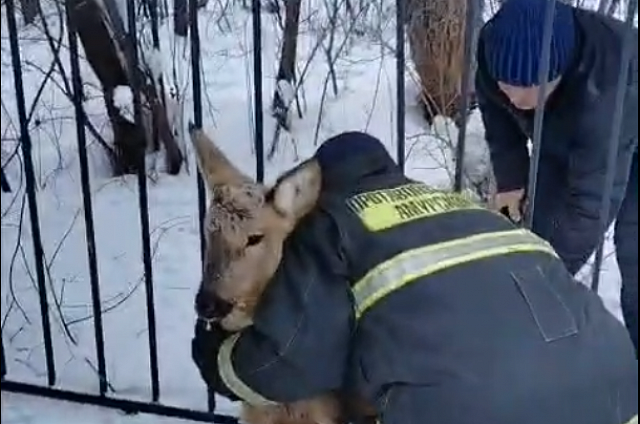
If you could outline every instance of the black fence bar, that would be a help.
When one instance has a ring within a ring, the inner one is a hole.
[[[253,60],[254,105],[255,125],[255,135],[254,140],[255,144],[256,164],[256,180],[263,183],[264,177],[264,122],[263,99],[262,67],[261,12],[261,0],[251,0],[252,22]]]
[[[198,0],[189,0],[189,24],[192,72],[192,85],[193,105],[194,123],[197,128],[202,128],[203,124],[202,97],[201,66],[201,50],[198,17]],[[200,232],[200,250],[202,263],[204,263],[205,252],[206,248],[205,220],[206,210],[206,193],[204,181],[199,172],[196,171],[198,199],[198,205]],[[215,411],[216,407],[216,397],[214,391],[208,390],[207,395],[207,407],[209,412]]]
[[[396,127],[397,147],[397,158],[398,164],[403,171],[405,167],[405,146],[406,138],[405,131],[406,127],[405,76],[406,59],[405,38],[405,25],[406,2],[402,0],[396,0],[396,75],[397,81],[396,85],[397,99],[396,98],[397,106],[396,115],[397,123]]]
[[[466,146],[466,136],[468,117],[470,105],[470,92],[473,64],[474,61],[479,10],[482,7],[478,4],[480,0],[468,0],[466,6],[464,42],[464,67],[462,75],[461,94],[461,99],[459,107],[460,124],[459,124],[455,158],[456,156],[454,179],[454,190],[458,192],[462,192],[463,186],[464,164],[464,157]]]
[[[620,61],[620,66],[615,96],[615,104],[612,119],[612,126],[608,145],[607,170],[602,195],[599,222],[602,236],[596,251],[593,271],[591,289],[597,292],[599,288],[601,267],[602,268],[604,245],[604,238],[609,222],[609,216],[611,208],[611,196],[613,189],[617,165],[617,160],[623,115],[623,108],[629,75],[629,66],[633,52],[634,20],[638,5],[638,0],[629,0],[627,7],[625,23],[625,33]]]
[[[203,123],[202,100],[201,61],[201,51],[198,18],[198,0],[189,0],[189,25],[191,56],[193,105],[194,123],[197,128],[202,128]],[[200,245],[201,259],[204,264],[205,246],[205,224],[204,220],[206,212],[206,193],[204,181],[199,171],[196,173],[198,200],[198,212],[200,228]]]
[[[544,110],[546,98],[545,94],[548,86],[548,79],[550,64],[551,45],[554,19],[556,4],[556,0],[547,0],[544,22],[541,57],[541,63],[538,73],[538,80],[540,84],[540,92],[535,110],[532,143],[533,146],[530,164],[527,193],[527,212],[524,218],[526,227],[531,229],[535,210],[535,198],[537,186],[537,176],[539,167],[541,142],[544,119]]]
[[[197,422],[203,422],[219,424],[238,424],[238,418],[229,416],[169,406],[156,403],[115,398],[108,396],[103,396],[60,389],[7,380],[3,380],[0,386],[3,391],[36,396],[88,405],[120,410],[129,414],[141,413],[167,417],[191,420]]]
[[[84,96],[80,69],[78,47],[77,30],[73,22],[71,8],[76,4],[72,2],[65,2],[66,23],[69,46],[73,103],[74,107],[79,159],[85,225],[86,243],[90,281],[96,350],[100,394],[105,395],[108,386],[107,382],[105,352],[100,290],[94,222],[91,194],[91,189],[87,151],[87,143],[85,126],[86,118],[83,106],[83,100]]]
[[[153,272],[151,251],[147,180],[144,149],[140,149],[138,153],[138,164],[137,175],[139,194],[139,205],[142,239],[142,243],[147,314],[150,369],[152,397],[154,402],[158,401],[160,395],[157,342],[153,279]],[[134,112],[136,125],[143,129],[141,96],[140,89],[142,84],[140,72],[138,66],[138,54],[136,16],[135,1],[127,1],[127,8],[129,44],[132,62],[131,77],[131,87],[133,92]]]
[[[6,362],[4,344],[2,339],[1,348],[1,360],[0,369],[2,381],[4,378],[7,373],[7,369]]]
[[[36,271],[36,280],[38,289],[46,364],[48,385],[54,385],[56,381],[56,373],[51,331],[44,261],[44,253],[42,243],[37,201],[34,165],[31,153],[32,149],[32,143],[29,132],[26,111],[20,51],[15,13],[16,12],[14,0],[5,1],[6,9],[6,16],[9,33],[10,48],[16,97],[16,102],[19,120],[20,132],[20,141],[23,157],[28,205]]]

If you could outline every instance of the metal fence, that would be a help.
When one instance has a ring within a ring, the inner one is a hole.
[[[150,359],[151,398],[147,402],[111,397],[108,393],[99,277],[97,262],[85,132],[86,117],[83,108],[83,87],[80,72],[77,34],[67,12],[66,25],[69,45],[71,73],[86,233],[86,246],[90,278],[99,382],[99,394],[75,392],[58,387],[49,313],[38,206],[36,199],[35,175],[25,103],[15,0],[4,0],[18,112],[21,147],[34,252],[48,384],[43,386],[12,380],[5,359],[4,343],[2,346],[2,391],[22,393],[119,409],[131,413],[149,413],[204,422],[237,423],[236,417],[215,414],[215,399],[211,393],[208,408],[198,411],[164,405],[161,401],[156,340],[156,323],[154,301],[154,288],[148,213],[147,179],[143,165],[139,168],[138,176],[139,200],[139,218],[141,223]],[[257,159],[255,172],[258,182],[264,178],[264,132],[262,84],[261,0],[251,0],[253,56],[253,78],[255,149]],[[609,213],[609,198],[612,191],[617,153],[617,140],[620,134],[627,75],[625,66],[621,66],[610,136],[608,160],[609,170],[602,192],[601,226],[604,234]],[[200,42],[197,16],[198,0],[189,0],[190,43],[191,47],[193,111],[195,125],[201,127],[203,122]],[[465,69],[463,77],[461,111],[469,109],[469,97],[478,26],[483,0],[468,0],[465,30]],[[396,0],[396,36],[395,55],[397,75],[397,117],[405,117],[404,91],[405,47],[404,9],[402,0]],[[534,118],[533,147],[529,178],[528,197],[533,212],[544,112],[541,95]],[[541,82],[548,73],[553,16],[556,0],[548,0],[543,41],[543,59],[539,74]],[[460,191],[463,187],[463,156],[465,152],[466,121],[462,120],[458,138],[454,188]],[[397,159],[402,167],[405,159],[405,119],[396,119]],[[197,175],[199,218],[203,219],[205,211],[205,192],[203,180]],[[127,1],[129,34],[136,34],[136,9],[134,1]],[[634,18],[637,11],[637,0],[630,0],[625,20],[629,33],[633,32]],[[602,242],[597,250],[592,289],[597,290],[603,253]],[[141,123],[141,98],[139,90],[134,92],[135,122]],[[622,65],[629,62],[632,52],[631,37],[627,37],[622,56]],[[130,53],[136,62],[138,57],[136,43],[129,39]],[[157,17],[158,0],[148,0],[148,4]],[[2,170],[2,189],[7,191],[11,188]],[[530,226],[533,213],[529,213],[525,224]],[[204,237],[200,247],[204,252]]]

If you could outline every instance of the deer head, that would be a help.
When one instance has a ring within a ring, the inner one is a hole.
[[[202,279],[195,301],[195,306],[198,317],[208,323],[218,321],[227,331],[237,331],[252,324],[253,312],[267,284],[276,271],[281,259],[283,242],[295,227],[298,221],[314,208],[319,195],[321,183],[321,172],[318,163],[311,158],[281,176],[273,187],[267,187],[256,182],[236,168],[224,154],[201,129],[189,123],[189,133],[195,149],[199,170],[208,188],[209,202],[204,224],[206,235],[206,249]]]

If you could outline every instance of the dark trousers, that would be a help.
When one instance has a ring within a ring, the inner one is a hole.
[[[636,153],[633,163],[627,191],[617,218],[614,237],[616,249],[616,255],[622,278],[621,306],[625,322],[630,334],[636,350],[636,357],[638,350],[638,187],[639,183],[638,170],[638,154]]]
[[[610,222],[616,219],[614,238],[616,250],[616,257],[622,278],[621,304],[624,320],[636,350],[636,357],[638,348],[638,183],[638,154],[636,153],[633,161],[626,193],[621,207],[616,216],[610,216]],[[558,201],[565,193],[566,187],[561,183],[567,180],[567,169],[566,162],[553,157],[543,157],[540,161],[532,230],[543,238],[548,239],[555,230],[554,218]]]

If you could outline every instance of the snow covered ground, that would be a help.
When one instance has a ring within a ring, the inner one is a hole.
[[[152,415],[126,415],[119,411],[100,408],[46,399],[39,399],[24,395],[10,394],[2,392],[2,418],[3,424],[187,424],[193,422],[171,418],[165,418]]]
[[[53,57],[40,24],[21,29],[21,52],[28,113],[34,112],[29,128],[33,141],[38,203],[46,263],[58,385],[67,389],[96,393],[98,386],[89,278],[73,107],[61,90],[62,79],[58,71],[48,72]],[[293,118],[293,138],[284,134],[278,155],[267,164],[267,181],[271,181],[282,171],[313,152],[318,142],[343,130],[365,130],[382,139],[395,155],[396,74],[393,52],[394,38],[393,8],[374,10],[366,21],[365,35],[345,37],[345,32],[338,30],[336,45],[343,47],[335,64],[338,94],[334,96],[323,51],[313,49],[328,21],[321,2],[307,1],[303,13],[299,46],[299,68],[310,62],[302,92],[303,119]],[[108,382],[115,395],[140,400],[150,400],[149,358],[136,176],[110,178],[102,148],[93,141],[90,147],[90,169],[96,232],[96,241],[105,330]],[[192,303],[200,272],[195,165],[190,156],[190,171],[172,177],[161,172],[161,160],[150,165],[149,194],[161,399],[164,404],[204,410],[207,397],[189,353],[194,317]],[[33,253],[20,151],[14,156],[18,127],[13,78],[3,6],[2,11],[2,164],[15,192],[2,195],[2,334],[10,379],[46,385],[46,370],[34,269]],[[205,126],[230,158],[248,173],[254,173],[251,58],[251,16],[237,1],[212,1],[200,15]],[[453,160],[448,140],[456,140],[455,129],[440,121],[431,131],[425,127],[416,103],[417,88],[407,68],[406,113],[407,169],[410,175],[441,187],[450,184]],[[2,393],[2,418],[5,424],[56,424],[60,423],[113,424],[180,423],[176,420],[122,415],[116,412]],[[163,23],[160,61],[170,83],[177,74],[177,90],[186,96],[186,118],[191,118],[191,102],[188,43],[171,35],[170,18]],[[263,45],[266,148],[270,143],[275,123],[267,112],[273,90],[280,34],[273,16],[263,14]],[[87,93],[86,110],[95,127],[109,139],[109,126],[94,76],[86,63],[81,64]],[[608,260],[604,267],[601,293],[612,312],[619,316],[618,298],[619,280],[614,260]],[[482,128],[475,113],[468,128],[470,162],[475,166],[487,165]],[[54,8],[47,6],[48,22],[54,34],[61,29]],[[221,400],[219,412],[234,413],[236,406]],[[69,75],[68,53],[64,46],[59,56]],[[118,101],[126,102],[126,92]]]

